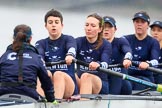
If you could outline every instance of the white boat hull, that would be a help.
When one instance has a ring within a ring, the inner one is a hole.
[[[66,102],[59,103],[55,105],[51,103],[26,103],[14,105],[0,106],[0,107],[7,108],[162,108],[162,100],[161,102],[162,96],[124,96],[128,98],[124,99],[123,100],[123,96],[115,96],[114,100],[112,95],[112,99],[96,100],[84,100],[80,101]]]

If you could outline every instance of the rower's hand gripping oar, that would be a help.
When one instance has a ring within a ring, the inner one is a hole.
[[[145,70],[148,70],[155,73],[160,74],[162,75],[162,70],[161,70],[157,68],[156,67],[158,67],[160,67],[161,66],[162,68],[162,64],[157,64],[159,65],[155,65],[155,67],[153,67],[149,67]],[[119,67],[124,67],[123,64],[112,64],[108,66],[108,68]],[[132,61],[132,66],[138,67],[139,65],[139,63],[137,63],[134,61]]]
[[[98,71],[107,73],[114,76],[122,78],[123,80],[127,80],[141,84],[142,84],[151,88],[153,88],[157,90],[158,92],[162,92],[162,85],[158,84],[155,84],[141,79],[133,77],[129,75],[120,73],[109,69],[101,68],[103,67],[98,67],[97,70]],[[79,60],[75,59],[72,61],[76,63],[76,64],[83,65],[88,67],[89,65],[89,64]]]
[[[162,70],[159,69],[154,67],[149,67],[145,70],[148,70],[155,73],[160,74],[162,75]],[[137,63],[134,61],[132,61],[132,65],[136,67],[140,66],[139,65],[139,63]]]
[[[45,62],[46,67],[47,66],[51,66],[59,64],[66,64],[66,61],[64,60],[59,60],[61,61],[51,62]],[[107,67],[109,68],[122,67],[124,66],[121,64],[112,64]],[[73,60],[73,62],[74,62],[74,61]]]

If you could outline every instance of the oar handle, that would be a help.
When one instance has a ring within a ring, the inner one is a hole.
[[[152,67],[148,67],[147,70],[151,71],[158,74],[162,74],[162,70],[161,70],[157,68]]]
[[[159,69],[154,67],[149,67],[145,70],[148,70],[155,73],[162,74],[162,70]],[[132,61],[132,65],[138,67],[139,65],[139,61],[138,63],[134,61]]]
[[[156,65],[156,67],[161,68],[162,68],[162,63],[158,63],[160,64]]]
[[[124,67],[123,64],[112,64],[108,65],[108,69],[109,68],[122,67],[120,68]]]
[[[65,64],[67,62],[64,60],[59,60],[61,61],[51,62],[46,62],[45,65],[48,66],[52,66],[58,64]]]
[[[89,67],[89,63],[87,63],[77,59],[73,59],[73,62],[77,64]]]
[[[136,67],[138,67],[140,63],[138,62],[132,61],[132,65]]]
[[[75,59],[72,61],[81,65],[87,66],[88,68],[89,64],[80,60]],[[124,67],[123,66],[122,64],[110,64],[112,65],[108,65],[108,68],[120,67]]]
[[[112,70],[100,67],[99,66],[98,71],[110,74],[111,75],[118,77],[123,79],[123,74]]]

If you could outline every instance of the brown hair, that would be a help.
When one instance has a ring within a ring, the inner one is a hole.
[[[17,25],[14,30],[14,35],[13,39],[14,39],[12,46],[12,50],[16,52],[20,51],[19,50],[23,48],[25,42],[26,43],[30,44],[30,39],[32,34],[31,29],[29,26],[22,24],[21,25]]]
[[[62,14],[58,11],[54,9],[51,9],[51,10],[47,12],[44,18],[44,22],[47,23],[48,16],[49,18],[51,16],[60,18],[62,24],[63,22],[63,18]]]
[[[97,19],[98,21],[99,19],[99,26],[102,30],[99,34],[98,32],[97,45],[95,47],[95,49],[97,49],[102,45],[103,41],[103,34],[102,36],[103,28],[103,21],[101,16],[96,13],[95,13],[88,15],[87,19],[89,17],[93,17]]]

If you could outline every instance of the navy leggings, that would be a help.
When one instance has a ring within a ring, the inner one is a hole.
[[[130,82],[122,79],[123,78],[119,78],[115,76],[109,76],[109,88],[110,92],[108,93],[115,95],[128,95],[132,93],[132,86]],[[122,73],[127,74],[127,70],[123,68],[120,68],[122,69],[118,72]]]
[[[123,78],[112,77],[111,76],[109,80],[110,86],[109,85],[110,93],[110,94],[117,95],[128,95],[132,94],[132,86],[130,82],[122,79]]]

